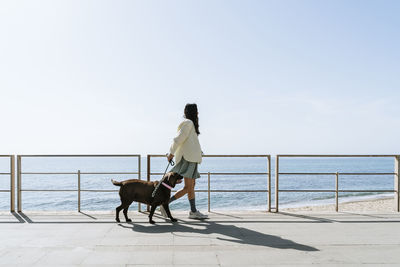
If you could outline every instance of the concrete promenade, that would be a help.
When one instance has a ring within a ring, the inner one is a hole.
[[[312,264],[318,266],[335,266],[339,265],[352,266],[400,266],[400,213],[380,213],[359,214],[355,213],[284,213],[248,212],[216,212],[210,214],[210,219],[205,221],[189,220],[186,213],[174,211],[174,215],[179,221],[173,224],[159,216],[155,216],[156,225],[149,225],[146,213],[130,212],[133,223],[114,223],[114,214],[90,212],[84,213],[71,212],[59,213],[0,213],[0,265],[5,266],[15,265],[24,266],[183,266],[307,266]]]

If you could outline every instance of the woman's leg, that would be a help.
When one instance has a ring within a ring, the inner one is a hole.
[[[189,178],[191,181],[189,182],[190,186],[188,188],[188,200],[196,198],[195,197],[195,192],[194,190],[196,181],[195,183],[195,179]]]
[[[188,199],[190,204],[191,212],[195,212],[197,211],[195,203],[195,190],[194,192],[195,184],[195,179],[190,179],[192,180],[192,184],[191,185],[188,189]]]
[[[194,188],[194,184],[193,183],[194,179],[190,178],[184,178],[184,186],[181,190],[177,191],[173,197],[172,197],[170,201],[173,200],[171,201],[178,199],[183,196],[191,190],[192,187],[193,188]],[[193,189],[192,189],[193,192],[195,190]]]

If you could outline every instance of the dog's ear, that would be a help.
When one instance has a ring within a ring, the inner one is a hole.
[[[176,184],[178,179],[180,179],[178,178],[182,176],[180,175],[179,174],[174,172],[170,172],[168,177],[168,181],[171,186],[174,187],[175,187]]]

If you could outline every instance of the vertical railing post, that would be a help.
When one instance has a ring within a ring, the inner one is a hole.
[[[271,157],[272,156],[268,155],[268,185],[267,184],[268,188],[268,212],[271,212]]]
[[[21,194],[22,192],[21,188],[22,184],[21,173],[21,156],[18,155],[17,158],[17,195],[18,201],[17,206],[18,204],[17,211],[20,212],[22,211],[22,198]]]
[[[208,172],[208,212],[210,212],[210,172]]]
[[[78,177],[78,212],[82,211],[81,210],[81,174],[79,169],[77,173]]]
[[[13,212],[15,211],[15,156],[13,155],[11,156],[10,157],[10,211]]]
[[[339,206],[338,198],[339,196],[338,195],[339,179],[339,174],[340,173],[336,172],[335,185],[335,209],[337,213],[338,211],[338,204]]]
[[[151,178],[151,171],[150,173],[151,168],[150,163],[151,165],[150,161],[151,155],[147,155],[147,181],[149,182]],[[148,204],[147,206],[147,212],[151,211],[150,210],[150,208]]]
[[[279,207],[279,194],[278,196],[279,188],[279,155],[277,155],[276,158],[275,176],[275,209],[276,212],[280,211],[279,210],[278,205]]]
[[[394,185],[395,197],[394,202],[395,200],[395,209],[398,213],[400,210],[400,155],[396,155],[395,158],[395,168]]]
[[[139,155],[138,158],[138,179],[141,180],[141,155]],[[139,201],[138,206],[138,211],[141,212],[141,204]]]

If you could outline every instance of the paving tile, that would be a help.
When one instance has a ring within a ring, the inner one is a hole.
[[[218,259],[217,258],[216,252],[210,252],[198,251],[195,250],[191,251],[176,251],[174,252],[173,261],[174,264],[181,265],[193,263],[199,263],[207,265],[218,265],[219,263]]]
[[[82,264],[97,264],[95,265],[104,264],[125,264],[129,263],[129,260],[131,256],[131,253],[127,252],[122,252],[110,251],[112,252],[104,251],[94,251],[89,254],[81,263]]]

